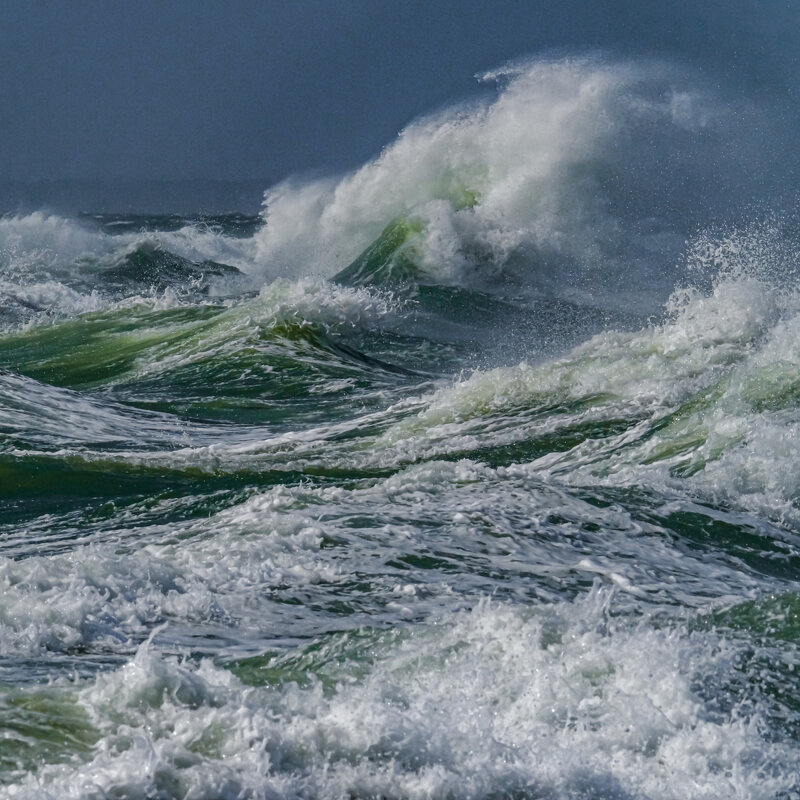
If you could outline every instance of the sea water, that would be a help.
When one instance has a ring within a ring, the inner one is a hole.
[[[16,798],[788,798],[800,796],[800,583],[800,297],[796,275],[797,227],[790,215],[763,209],[733,212],[730,199],[749,179],[741,165],[749,121],[675,68],[590,58],[521,62],[485,77],[496,86],[472,104],[454,106],[412,124],[375,159],[344,177],[287,181],[267,190],[263,215],[164,217],[102,213],[67,218],[43,211],[0,218],[0,795]]]

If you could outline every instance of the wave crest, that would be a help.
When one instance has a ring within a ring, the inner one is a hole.
[[[735,169],[726,147],[735,136],[723,106],[678,71],[659,64],[609,63],[591,57],[531,62],[488,75],[502,84],[493,98],[443,111],[411,124],[376,158],[344,178],[284,182],[265,193],[264,226],[256,235],[256,264],[265,274],[333,274],[347,267],[395,219],[411,219],[422,233],[415,255],[418,267],[436,283],[493,282],[499,275],[517,285],[552,286],[575,274],[599,282],[615,271],[619,279],[638,263],[660,267],[674,263],[685,239],[682,221],[686,215],[697,225],[697,210],[708,207],[709,170],[728,184]],[[720,179],[713,192],[719,198]]]

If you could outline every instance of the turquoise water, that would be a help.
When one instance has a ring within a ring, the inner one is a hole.
[[[271,798],[277,797],[786,798],[798,796],[800,488],[800,296],[795,289],[793,227],[775,216],[687,232],[669,215],[640,217],[600,199],[617,159],[614,138],[650,125],[692,133],[686,109],[645,70],[581,61],[536,62],[510,75],[492,102],[419,121],[363,169],[335,180],[293,181],[268,190],[263,215],[182,218],[108,214],[64,218],[44,212],[0,218],[0,794],[10,797]]]

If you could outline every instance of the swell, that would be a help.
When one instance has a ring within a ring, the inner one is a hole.
[[[386,300],[380,296],[308,281],[292,284],[281,281],[264,288],[259,295],[226,303],[218,301],[161,303],[157,301],[118,304],[110,309],[8,333],[0,337],[0,351],[7,368],[40,381],[77,390],[93,390],[130,402],[135,394],[140,405],[170,410],[170,397],[177,408],[181,403],[190,404],[198,415],[204,407],[214,417],[213,409],[263,407],[267,420],[269,404],[316,395],[320,398],[346,390],[368,389],[371,383],[388,385],[416,376],[414,370],[365,353],[346,341],[346,333],[362,331],[368,320],[387,313]]]
[[[677,289],[668,303],[665,320],[631,332],[609,331],[595,335],[563,357],[482,371],[412,400],[408,395],[428,388],[434,375],[417,370],[419,362],[441,371],[454,363],[452,345],[442,337],[448,322],[487,333],[498,314],[509,320],[537,319],[538,306],[529,302],[524,315],[518,306],[479,293],[421,285],[413,298],[400,300],[378,289],[342,287],[322,281],[270,284],[256,296],[225,303],[181,304],[164,310],[138,304],[7,334],[0,339],[0,352],[9,368],[47,384],[97,392],[110,399],[183,417],[270,426],[265,437],[255,429],[227,436],[214,449],[214,470],[268,469],[282,451],[269,443],[277,433],[319,423],[320,447],[303,447],[302,469],[319,469],[326,460],[342,469],[384,468],[435,458],[470,458],[498,466],[528,461],[553,478],[566,482],[645,483],[666,491],[684,486],[765,513],[769,518],[793,520],[798,478],[791,464],[800,392],[797,379],[798,302],[791,284],[762,263],[770,251],[761,248],[761,260],[717,271],[709,287]],[[36,400],[24,408],[4,402],[7,432],[51,429],[52,441],[67,441],[47,421],[48,401]],[[323,455],[324,429],[344,398],[359,405],[348,424],[350,441]],[[144,447],[133,448],[143,463],[169,464],[163,441],[155,437],[152,457]],[[207,437],[185,430],[179,451],[208,452]],[[546,316],[533,324],[528,336],[542,347],[541,329],[554,327]],[[437,361],[419,361],[415,349],[441,353]],[[419,334],[438,325],[439,342]],[[374,412],[382,418],[379,435],[369,418]],[[777,457],[784,467],[772,476],[770,465]],[[567,314],[568,304],[555,305],[555,317]],[[60,401],[51,407],[53,419],[65,409]],[[88,438],[83,444],[99,457],[95,442]],[[24,417],[42,415],[43,426]],[[509,356],[508,335],[501,343]]]

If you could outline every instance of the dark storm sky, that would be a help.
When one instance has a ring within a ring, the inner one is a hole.
[[[582,51],[599,48],[618,55],[657,55],[701,67],[723,91],[768,94],[792,110],[799,9],[796,2],[729,2],[550,0],[261,0],[214,2],[199,0],[71,0],[0,0],[0,181],[76,179],[109,181],[167,179],[273,180],[293,172],[351,167],[374,155],[413,117],[476,91],[474,74],[514,58],[549,50]]]

